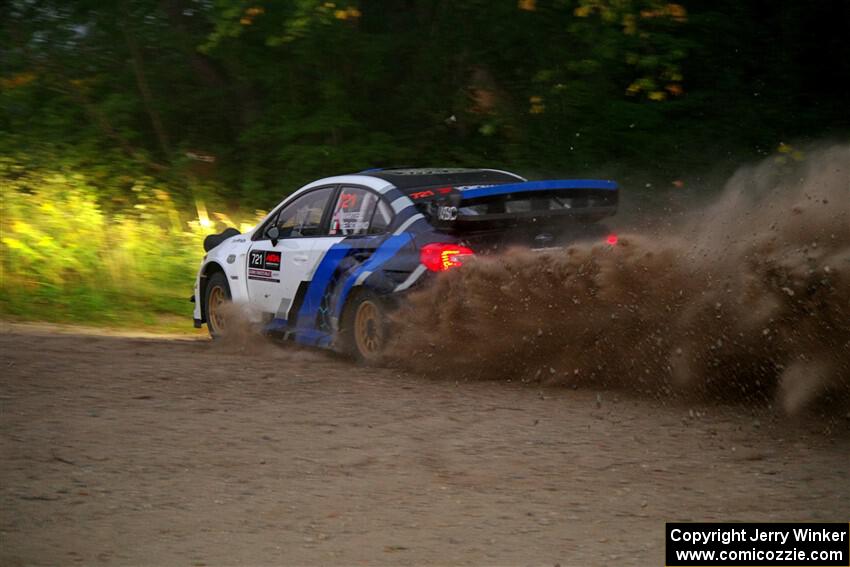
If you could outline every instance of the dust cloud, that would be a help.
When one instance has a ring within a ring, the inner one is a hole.
[[[224,325],[222,331],[212,342],[215,351],[225,355],[246,355],[263,360],[277,360],[281,365],[281,372],[297,375],[300,364],[327,362],[320,352],[298,345],[288,343],[284,349],[279,334],[270,333],[266,331],[267,323],[261,311],[243,303],[227,303],[221,306]]]
[[[263,331],[264,327],[260,313],[246,304],[227,302],[220,307],[223,321],[223,327],[220,333],[215,339],[213,343],[217,349],[224,353],[257,354],[262,354],[270,352],[277,352],[276,346]]]
[[[435,284],[411,297],[409,305],[398,312],[390,358],[393,364],[420,372],[459,379],[506,379],[575,385],[617,386],[648,393],[697,392],[743,401],[777,403],[789,413],[798,413],[820,398],[850,400],[850,145],[811,151],[802,163],[780,164],[774,159],[737,171],[715,203],[696,211],[679,227],[652,234],[621,234],[618,245],[580,244],[554,251],[511,250],[497,257],[480,257],[463,268],[440,276]]]

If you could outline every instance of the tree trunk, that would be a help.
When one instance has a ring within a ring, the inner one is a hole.
[[[171,158],[171,150],[168,136],[162,120],[154,102],[144,69],[144,63],[141,51],[130,28],[130,19],[129,9],[125,0],[123,4],[124,16],[121,27],[131,56],[131,63],[136,79],[137,84],[145,109],[157,138],[160,149],[167,160]]]

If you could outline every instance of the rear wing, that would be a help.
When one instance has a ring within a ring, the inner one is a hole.
[[[545,180],[493,185],[473,185],[422,191],[410,196],[424,198],[420,208],[430,217],[433,224],[441,229],[462,232],[488,231],[523,225],[548,226],[561,225],[572,221],[585,223],[597,221],[616,214],[619,200],[619,187],[617,183],[607,180]]]

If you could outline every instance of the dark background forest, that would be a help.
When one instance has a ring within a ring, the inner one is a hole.
[[[771,156],[802,160],[799,148],[818,140],[846,140],[850,134],[850,3],[845,0],[680,0],[373,0],[345,1],[135,0],[97,1],[13,0],[0,4],[0,188],[2,192],[2,313],[7,316],[92,320],[157,322],[156,315],[185,312],[178,299],[188,295],[201,236],[225,225],[248,223],[303,183],[322,176],[387,165],[489,166],[514,170],[531,177],[605,175],[629,186],[662,191],[704,174],[730,173],[737,165]],[[65,258],[60,265],[42,259],[55,252]]]

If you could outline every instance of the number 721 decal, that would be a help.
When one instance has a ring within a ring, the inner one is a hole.
[[[281,264],[281,253],[276,251],[251,250],[249,254],[249,267],[276,271],[280,270]]]

